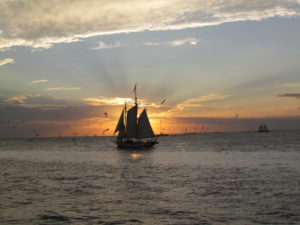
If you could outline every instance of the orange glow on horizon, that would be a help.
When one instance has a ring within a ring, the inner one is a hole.
[[[171,134],[194,133],[222,132],[239,131],[253,129],[259,124],[254,124],[251,126],[239,124],[239,120],[244,119],[266,118],[290,116],[299,116],[299,109],[295,107],[294,103],[291,100],[291,106],[286,105],[279,110],[275,110],[275,108],[270,106],[269,108],[258,107],[254,108],[253,104],[246,107],[227,107],[219,105],[209,108],[201,108],[201,110],[193,108],[189,110],[188,108],[181,110],[174,108],[154,107],[148,106],[147,111],[151,126],[155,134]],[[94,136],[112,136],[118,121],[123,106],[120,105],[113,108],[99,110],[99,117],[87,117],[87,118],[75,121],[28,121],[23,127],[19,127],[14,130],[18,132],[18,129],[23,129],[26,137],[30,137],[34,135],[31,131],[36,130],[38,133],[39,137],[65,137]],[[227,120],[229,123],[218,124],[217,120]],[[238,120],[234,120],[237,113],[239,116]],[[142,107],[139,108],[139,114],[142,110]],[[107,116],[103,113],[107,111]],[[98,115],[98,110],[95,114]]]

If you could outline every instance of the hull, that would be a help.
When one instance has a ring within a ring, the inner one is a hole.
[[[151,148],[156,144],[158,144],[159,143],[155,140],[147,141],[134,141],[128,140],[124,141],[116,141],[118,148],[123,149],[140,149]]]
[[[269,132],[269,130],[260,130],[257,132]]]

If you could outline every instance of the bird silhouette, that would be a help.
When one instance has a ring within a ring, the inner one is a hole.
[[[165,98],[161,103],[162,104],[164,104],[166,100]]]
[[[102,132],[104,136],[106,132],[109,131],[109,128],[106,129],[102,131],[104,132]]]

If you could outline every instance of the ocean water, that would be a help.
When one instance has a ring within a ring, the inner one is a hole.
[[[27,139],[11,140],[0,140],[0,224],[300,224],[300,131],[280,131],[267,133],[248,132],[242,133],[217,133],[166,136],[158,138],[160,143],[151,150],[138,152],[118,150],[113,142],[114,137],[98,137],[78,138],[74,141],[70,138],[42,138],[31,141]]]

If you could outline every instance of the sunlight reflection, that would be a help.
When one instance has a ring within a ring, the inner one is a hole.
[[[131,153],[130,155],[133,160],[135,160],[143,156],[143,154],[137,153],[133,152],[135,153]]]

